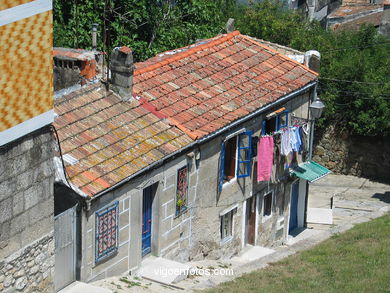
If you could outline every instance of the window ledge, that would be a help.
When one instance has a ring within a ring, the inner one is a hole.
[[[220,242],[220,246],[222,246],[226,245],[226,244],[231,242],[233,238],[232,234],[231,236],[228,236],[221,240]]]
[[[262,223],[266,222],[272,218],[272,212],[270,215],[266,215],[266,216],[263,215],[262,219]]]
[[[186,213],[188,210],[187,206],[186,206],[182,208],[181,209],[179,212],[175,212],[175,214],[174,219],[175,219]]]
[[[223,183],[222,188],[222,189],[225,188],[230,185],[236,182],[237,181],[237,177],[232,178],[230,181],[228,181]]]

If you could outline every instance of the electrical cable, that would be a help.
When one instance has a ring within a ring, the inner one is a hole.
[[[321,51],[319,52],[324,53],[338,51],[344,50],[355,49],[360,49],[372,47],[382,45],[390,44],[390,41],[384,41],[386,42],[381,42],[369,45],[363,46],[355,46],[351,47],[337,48],[329,50]]]
[[[318,79],[334,81],[339,82],[354,83],[365,84],[382,85],[389,85],[390,87],[390,83],[374,82],[365,82],[349,80],[345,80],[330,78],[322,77],[318,77]]]

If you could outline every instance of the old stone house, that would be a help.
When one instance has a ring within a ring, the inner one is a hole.
[[[54,206],[53,186],[54,182],[54,170],[52,163],[54,146],[50,126],[54,119],[53,106],[52,71],[52,16],[51,1],[26,1],[15,0],[11,1],[0,1],[0,170],[0,292],[53,292],[54,264],[53,214]]]
[[[73,277],[85,281],[91,281],[139,269],[143,260],[151,254],[182,262],[206,258],[227,258],[237,253],[247,245],[271,246],[284,243],[291,229],[304,226],[307,195],[307,181],[321,175],[312,170],[309,163],[303,164],[307,159],[308,135],[304,141],[305,147],[289,161],[278,153],[281,146],[277,140],[278,132],[293,125],[308,126],[309,114],[308,106],[315,95],[317,73],[293,59],[289,58],[264,43],[235,31],[182,48],[162,53],[144,62],[133,64],[132,53],[128,47],[115,48],[112,55],[110,84],[97,82],[56,99],[55,104],[56,119],[54,124],[57,129],[62,160],[57,160],[59,172],[55,187],[56,207],[62,210],[78,205],[75,229],[79,239],[73,244],[76,257],[70,268],[77,272]],[[275,135],[275,145],[271,179],[257,181],[258,138]],[[292,171],[299,163],[303,171],[308,170],[311,176],[304,176],[298,171]]]

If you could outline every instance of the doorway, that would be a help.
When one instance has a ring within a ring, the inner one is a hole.
[[[297,180],[292,184],[291,189],[291,193],[290,208],[289,227],[289,233],[290,235],[292,231],[298,227],[298,210],[299,190],[299,180]]]
[[[252,196],[251,198],[247,199],[246,206],[246,237],[245,242],[246,244],[255,245],[256,219],[256,196]]]
[[[143,190],[142,219],[142,256],[145,256],[151,252],[152,236],[152,207],[154,196],[158,185],[154,184],[147,187]]]

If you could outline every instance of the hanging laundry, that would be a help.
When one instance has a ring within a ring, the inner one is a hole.
[[[271,176],[272,169],[273,163],[274,141],[273,137],[272,136],[268,136],[266,137],[261,137],[259,141],[258,147],[258,151],[257,172],[257,180],[258,182],[262,181],[266,181],[270,180]]]
[[[297,127],[291,127],[289,131],[290,137],[290,143],[292,151],[296,151],[296,145],[297,143],[295,134],[294,129]]]
[[[308,147],[307,144],[307,131],[306,133],[304,127],[300,127],[299,131],[301,140],[301,152],[304,153],[306,152]]]
[[[279,182],[279,177],[281,177],[283,173],[284,169],[283,168],[283,158],[281,155],[281,133],[278,133],[273,136],[274,138],[274,146],[273,163],[271,175],[271,180],[270,178],[271,183],[275,183],[274,184]]]
[[[287,129],[282,133],[281,144],[281,155],[287,156],[291,151],[292,153],[291,140],[290,131],[291,130]]]
[[[300,135],[300,132],[299,127],[293,127],[290,131],[292,134],[291,145],[292,143],[292,150],[297,152],[300,151],[300,150],[302,143]]]

